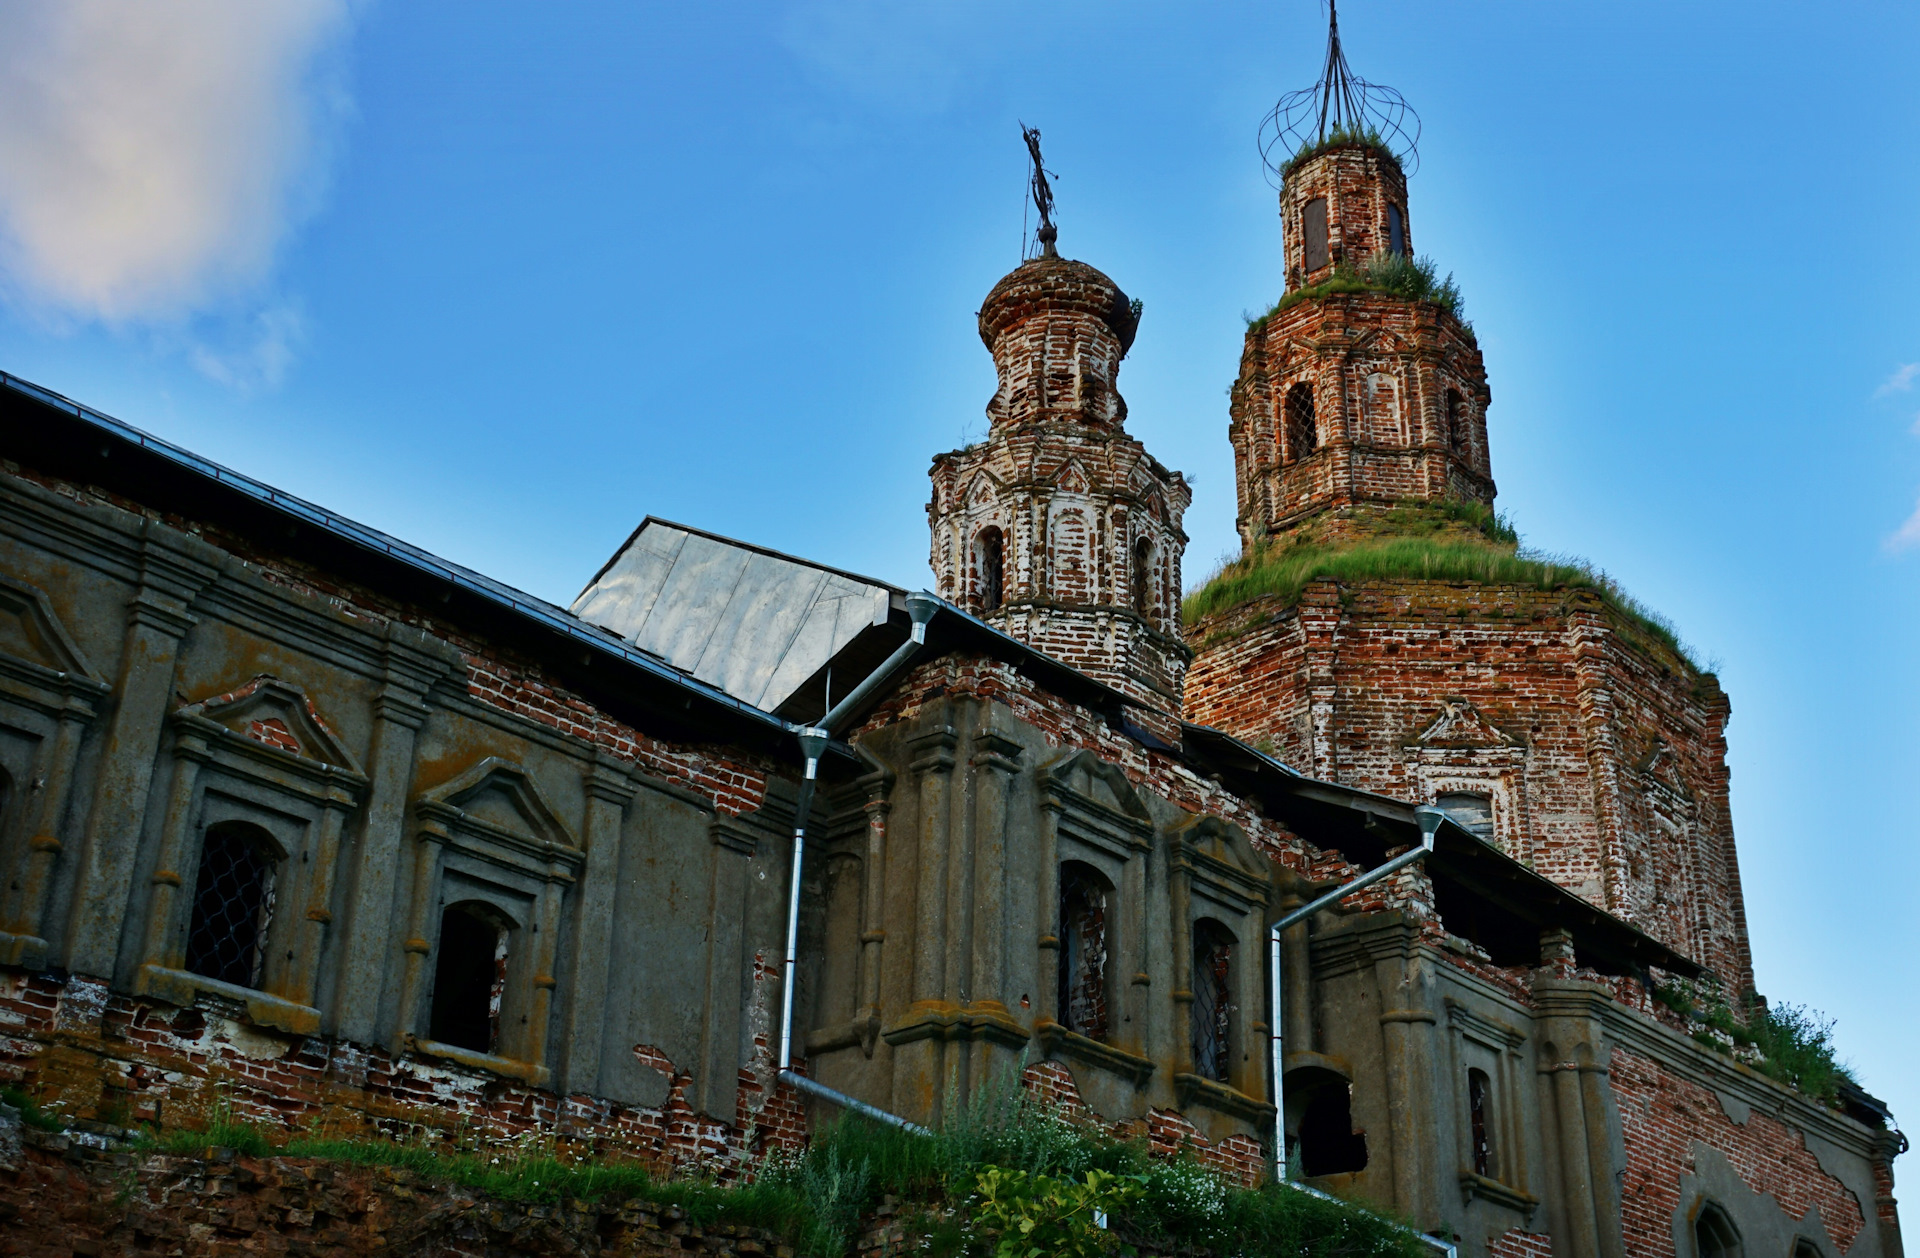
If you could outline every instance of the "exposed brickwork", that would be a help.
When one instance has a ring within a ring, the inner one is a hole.
[[[1020,638],[1167,713],[1177,713],[1187,651],[1179,636],[1183,515],[1192,495],[1183,477],[1163,467],[1121,429],[1127,410],[1116,386],[1119,367],[1136,323],[1125,294],[1098,270],[1079,262],[1044,256],[1027,262],[996,285],[980,312],[980,333],[994,356],[1000,387],[987,408],[991,429],[985,442],[935,457],[929,514],[937,592]],[[986,588],[999,572],[998,591]]]
[[[1406,179],[1397,160],[1368,144],[1339,145],[1296,165],[1288,172],[1279,196],[1289,291],[1323,281],[1341,261],[1357,262],[1391,249],[1390,212],[1396,208],[1402,216],[1402,252],[1413,252]],[[1305,236],[1305,206],[1317,199],[1326,202],[1327,258],[1321,265],[1309,268]]]
[[[1639,1258],[1663,1258],[1674,1253],[1671,1224],[1679,1207],[1680,1177],[1695,1172],[1693,1148],[1696,1141],[1722,1152],[1751,1190],[1771,1196],[1790,1218],[1800,1218],[1811,1207],[1817,1207],[1832,1239],[1844,1251],[1851,1248],[1866,1226],[1860,1201],[1840,1181],[1826,1174],[1797,1131],[1756,1110],[1741,1124],[1731,1120],[1712,1091],[1675,1076],[1649,1059],[1616,1047],[1612,1057],[1611,1082],[1620,1114],[1628,1164],[1621,1192],[1623,1227],[1629,1250]]]
[[[1550,1234],[1514,1229],[1489,1238],[1487,1244],[1489,1258],[1552,1258],[1553,1248]]]
[[[1022,1085],[1047,1103],[1060,1107],[1072,1120],[1092,1122],[1116,1138],[1144,1140],[1152,1156],[1172,1158],[1184,1152],[1220,1172],[1229,1181],[1244,1187],[1256,1186],[1265,1177],[1267,1164],[1260,1142],[1244,1135],[1234,1135],[1216,1143],[1210,1141],[1178,1111],[1154,1108],[1141,1120],[1104,1121],[1086,1104],[1069,1069],[1059,1061],[1045,1061],[1028,1067],[1022,1074]]]
[[[1266,746],[1307,773],[1399,798],[1430,801],[1450,791],[1483,795],[1492,803],[1495,842],[1524,863],[1716,970],[1734,993],[1751,987],[1751,967],[1730,817],[1724,729],[1730,709],[1718,685],[1589,592],[1417,581],[1344,584],[1312,584],[1294,607],[1265,598],[1190,627],[1190,639],[1201,646],[1187,685],[1188,717]]]

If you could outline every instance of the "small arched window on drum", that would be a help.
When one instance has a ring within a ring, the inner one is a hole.
[[[1293,385],[1287,393],[1284,406],[1286,437],[1286,462],[1292,462],[1307,457],[1317,446],[1317,428],[1312,385],[1303,382]]]
[[[1315,198],[1308,201],[1303,208],[1302,217],[1304,244],[1304,267],[1310,272],[1328,266],[1330,259],[1327,202],[1325,198]]]
[[[1132,581],[1131,597],[1134,610],[1143,616],[1151,617],[1153,613],[1154,581],[1154,556],[1151,540],[1142,537],[1136,543],[1132,559],[1131,577]]]
[[[1388,203],[1388,248],[1390,253],[1404,256],[1407,252],[1405,221],[1402,211],[1397,204]]]
[[[996,527],[988,527],[979,534],[976,544],[978,605],[984,614],[998,610],[1004,602],[1004,542],[1001,530]]]

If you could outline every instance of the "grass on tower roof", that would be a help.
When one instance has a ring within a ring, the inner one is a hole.
[[[1190,625],[1272,595],[1283,608],[1297,604],[1308,585],[1319,580],[1345,584],[1397,581],[1429,581],[1452,584],[1523,587],[1539,591],[1587,591],[1674,653],[1697,673],[1709,673],[1669,620],[1638,602],[1605,572],[1578,558],[1537,553],[1522,546],[1509,521],[1480,504],[1446,501],[1434,503],[1406,502],[1378,516],[1375,533],[1337,540],[1308,535],[1291,543],[1258,545],[1252,553],[1225,561],[1182,602],[1183,621]],[[1234,631],[1223,626],[1215,636],[1230,636]]]

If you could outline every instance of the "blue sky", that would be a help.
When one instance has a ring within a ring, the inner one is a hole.
[[[911,584],[925,580],[928,458],[979,433],[994,378],[972,312],[1019,256],[1024,162],[1016,121],[1040,126],[1057,180],[1061,251],[1097,264],[1146,305],[1139,339],[1121,374],[1135,435],[1196,480],[1187,571],[1195,579],[1235,543],[1225,392],[1238,364],[1243,312],[1263,310],[1281,291],[1278,218],[1253,149],[1257,122],[1279,94],[1315,78],[1325,34],[1320,4],[893,4],[827,0],[697,5],[239,2],[128,9],[81,0],[0,15],[0,73],[16,106],[0,124],[0,367],[563,604],[649,511]],[[1410,214],[1415,246],[1458,277],[1492,377],[1490,437],[1500,502],[1532,546],[1597,561],[1716,662],[1732,699],[1733,797],[1760,989],[1837,1016],[1843,1052],[1912,1125],[1920,1125],[1913,974],[1920,972],[1916,616],[1920,611],[1920,75],[1920,6],[1409,4],[1352,2],[1342,20],[1355,71],[1401,89],[1425,121]]]

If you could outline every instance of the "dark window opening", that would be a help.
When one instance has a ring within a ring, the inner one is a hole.
[[[1143,537],[1136,544],[1133,557],[1132,574],[1132,601],[1134,609],[1144,616],[1151,616],[1153,609],[1153,554],[1151,542]]]
[[[429,1039],[475,1052],[492,1054],[498,1051],[500,1013],[506,967],[509,932],[489,911],[472,903],[451,906],[443,912],[432,996]]]
[[[1493,1177],[1493,1160],[1488,1113],[1489,1101],[1489,1078],[1484,1072],[1476,1069],[1468,1071],[1468,1092],[1471,1132],[1472,1163],[1474,1172],[1482,1177]]]
[[[1327,204],[1326,198],[1316,198],[1307,202],[1303,208],[1304,264],[1307,271],[1311,272],[1330,264]]]
[[[1796,1240],[1791,1258],[1824,1258],[1822,1251],[1815,1243],[1803,1237]]]
[[[1059,974],[1059,1021],[1065,1028],[1095,1040],[1105,1040],[1108,1033],[1106,968],[1107,960],[1106,910],[1107,896],[1105,887],[1090,867],[1070,862],[1061,867],[1060,920],[1061,960]]]
[[[241,987],[258,989],[262,980],[266,939],[273,911],[273,862],[269,840],[261,829],[239,821],[212,825],[205,833],[197,876],[186,954],[186,968],[193,973]]]
[[[1539,924],[1528,921],[1488,901],[1485,897],[1450,877],[1436,876],[1433,880],[1434,906],[1443,927],[1449,934],[1477,945],[1487,952],[1493,964],[1505,967],[1533,967],[1540,963]],[[1593,964],[1584,958],[1582,964]]]
[[[1694,1235],[1697,1258],[1743,1258],[1743,1246],[1731,1223],[1719,1207],[1706,1203],[1695,1218]]]
[[[1468,427],[1469,419],[1464,400],[1458,391],[1448,389],[1445,395],[1445,409],[1446,437],[1451,451],[1455,456],[1464,458],[1468,453],[1470,446]]]
[[[979,604],[983,612],[991,612],[1000,608],[1004,598],[1004,553],[1003,536],[999,528],[989,528],[982,531],[978,540],[979,566]]]
[[[1289,461],[1304,458],[1314,450],[1317,444],[1317,429],[1312,386],[1306,383],[1292,385],[1285,397],[1285,415]]]
[[[1350,1087],[1343,1081],[1318,1087],[1309,1099],[1300,1119],[1298,1143],[1301,1174],[1311,1177],[1353,1172],[1365,1169],[1368,1159],[1365,1133],[1352,1130]]]
[[[1492,797],[1488,794],[1476,792],[1447,792],[1439,795],[1435,804],[1457,824],[1487,843],[1494,843],[1494,822]]]
[[[1407,251],[1404,217],[1398,204],[1388,203],[1388,221],[1389,251],[1396,255],[1405,255]]]
[[[1232,936],[1221,923],[1207,918],[1195,923],[1193,930],[1192,1017],[1192,1048],[1195,1074],[1224,1083],[1228,1080],[1230,1067],[1229,1038],[1232,1010],[1230,981]]]

